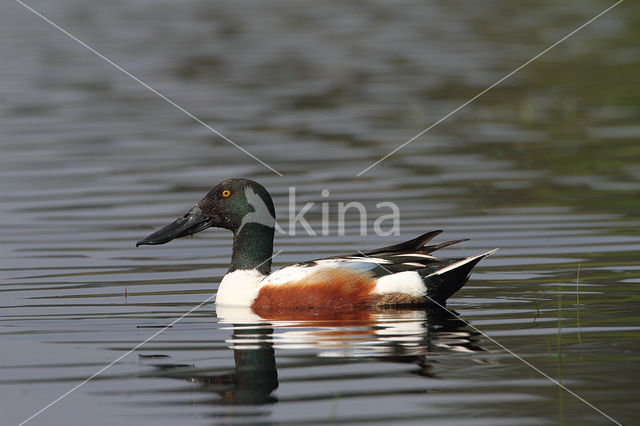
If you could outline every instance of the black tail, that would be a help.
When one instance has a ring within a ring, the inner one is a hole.
[[[474,266],[481,260],[499,250],[495,249],[490,251],[474,256],[455,261],[435,271],[425,270],[425,274],[423,278],[427,287],[427,296],[430,301],[445,305],[446,300],[462,288],[468,279]]]

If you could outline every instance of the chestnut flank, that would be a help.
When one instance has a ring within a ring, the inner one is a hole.
[[[367,274],[347,268],[328,268],[319,270],[300,280],[277,285],[266,285],[261,288],[258,295],[252,304],[252,310],[261,317],[279,316],[288,312],[299,311],[333,311],[356,310],[370,307],[375,301],[373,293],[376,281]]]

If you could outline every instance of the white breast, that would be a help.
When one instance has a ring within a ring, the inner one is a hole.
[[[229,273],[224,276],[217,291],[216,304],[222,305],[239,306],[250,306],[253,301],[257,296],[261,283],[265,276],[255,269],[250,270],[237,270]]]

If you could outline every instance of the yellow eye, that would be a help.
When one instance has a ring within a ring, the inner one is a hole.
[[[231,191],[227,189],[226,189],[222,191],[221,195],[226,198],[230,196],[231,195]]]

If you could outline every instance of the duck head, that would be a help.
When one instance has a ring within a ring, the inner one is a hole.
[[[269,227],[272,241],[275,222],[275,212],[272,200],[266,189],[255,181],[241,178],[233,178],[224,181],[217,185],[199,202],[184,215],[180,217],[173,222],[137,242],[135,246],[146,245],[157,245],[166,243],[176,238],[193,235],[211,227],[225,228],[234,232],[234,249],[236,240],[240,234],[269,234],[268,228],[256,233],[257,226]]]

